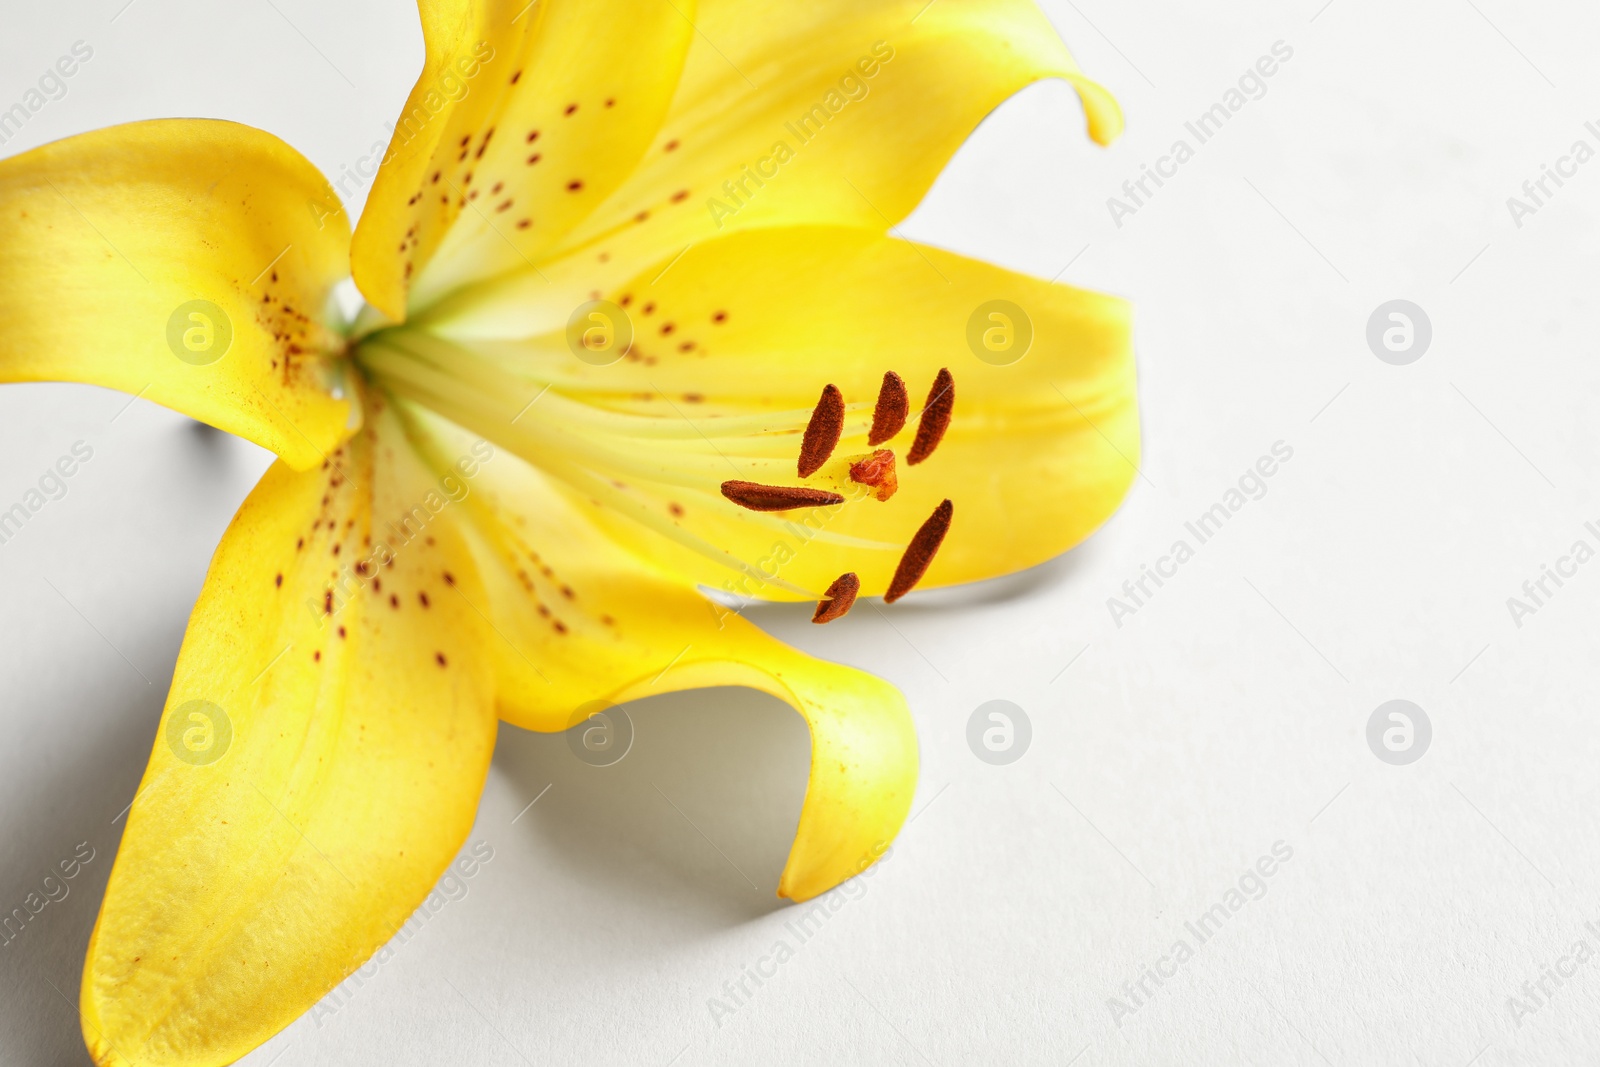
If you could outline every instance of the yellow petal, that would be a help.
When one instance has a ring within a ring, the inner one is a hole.
[[[408,290],[414,283],[413,305],[470,280],[537,261],[628,176],[659,127],[681,72],[694,18],[693,0],[422,0],[420,6],[426,50],[424,69],[403,110],[354,240],[353,265],[356,279],[367,299],[395,321],[405,318]]]
[[[803,655],[610,542],[539,473],[506,452],[478,464],[467,440],[433,420],[438,436],[426,452],[438,471],[455,474],[478,533],[473,542],[490,599],[496,635],[488,647],[495,662],[500,715],[511,723],[542,731],[564,730],[584,720],[595,707],[660,693],[709,686],[747,686],[772,694],[792,705],[809,724],[813,746],[810,778],[795,840],[777,891],[796,901],[813,897],[857,873],[883,854],[906,817],[918,774],[916,739],[904,699],[894,687],[870,674]]]
[[[208,1067],[232,1062],[290,1023],[393,936],[429,891],[470,830],[496,736],[484,623],[472,601],[487,599],[449,515],[433,511],[444,499],[387,420],[375,442],[370,430],[337,451],[329,468],[298,474],[276,464],[243,505],[216,554],[184,641],[159,735],[124,834],[85,964],[81,1000],[86,1040],[101,1067]]]
[[[796,587],[819,595],[840,573],[855,571],[867,596],[884,592],[908,541],[944,498],[954,501],[955,520],[920,588],[972,581],[1027,568],[1077,545],[1114,512],[1136,473],[1140,449],[1130,309],[1122,300],[1028,277],[960,256],[860,230],[811,227],[752,231],[694,247],[665,273],[652,267],[609,296],[628,311],[635,341],[627,359],[600,367],[575,358],[564,333],[515,342],[463,342],[470,348],[553,384],[554,394],[514,420],[538,388],[491,397],[504,408],[473,426],[553,469],[575,463],[627,484],[631,498],[646,500],[658,529],[575,496],[615,538],[693,581],[740,595],[793,599]],[[849,491],[848,461],[865,456],[874,402],[886,371],[899,373],[910,392],[911,420],[885,447],[896,451],[899,487],[894,497],[755,517],[717,492],[723,479],[796,486],[801,428],[826,384],[836,385],[851,408],[834,458],[810,484]],[[571,405],[571,397],[683,429],[676,438],[584,437],[584,422],[540,453],[521,446]],[[929,459],[915,466],[907,463],[921,408],[941,367],[952,370],[955,397],[950,429]],[[766,585],[660,536],[659,523],[670,523],[789,584]],[[745,417],[765,411],[789,433],[745,439],[719,430],[719,420]],[[441,392],[433,401],[459,422],[482,416]]]
[[[745,0],[705,0],[696,19],[698,30],[672,107],[638,170],[555,251],[554,262],[527,267],[445,302],[435,315],[474,318],[473,329],[522,336],[565,318],[592,288],[608,288],[652,263],[662,264],[690,245],[754,227],[833,224],[883,230],[907,216],[972,129],[999,104],[1033,81],[1054,77],[1070,81],[1084,105],[1090,136],[1104,145],[1121,133],[1121,112],[1108,92],[1084,77],[1033,0],[829,0],[803,5]]]
[[[332,286],[347,275],[348,224],[325,180],[304,158],[273,136],[243,125],[211,120],[166,120],[130,124],[76,136],[0,161],[0,381],[68,380],[100,384],[146,397],[270,448],[299,470],[317,464],[347,431],[350,403],[333,395],[321,354],[343,343],[321,325]]]

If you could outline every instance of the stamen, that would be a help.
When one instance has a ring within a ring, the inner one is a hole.
[[[902,597],[916,585],[930,565],[950,526],[953,515],[953,503],[946,498],[919,529],[904,552],[884,597],[885,603],[891,603]]]
[[[949,427],[951,419],[954,399],[953,378],[947,368],[941,368],[933,384],[921,415],[915,440],[907,455],[907,463],[915,466],[931,456]]]
[[[830,383],[825,387],[813,412],[804,434],[798,464],[798,475],[803,478],[815,473],[828,459],[837,445],[842,432],[844,415],[844,403],[842,395],[836,386]]]
[[[850,477],[853,482],[873,487],[877,501],[888,501],[898,489],[894,452],[887,449],[878,449],[867,457],[850,465]]]
[[[756,511],[782,511],[803,507],[843,504],[845,499],[841,494],[807,487],[773,486],[739,480],[728,480],[721,484],[721,492],[725,498],[745,508]]]
[[[860,584],[858,576],[853,572],[847,572],[835,580],[826,591],[822,600],[818,603],[812,619],[813,624],[824,624],[842,617],[850,610],[859,592]]]
[[[884,374],[873,416],[873,420],[867,443],[874,447],[894,437],[904,427],[908,412],[908,397],[904,381],[895,371],[889,371]]]

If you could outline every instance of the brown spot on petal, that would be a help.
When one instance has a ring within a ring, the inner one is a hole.
[[[859,592],[860,584],[858,576],[852,571],[839,576],[829,587],[815,609],[812,622],[816,624],[824,624],[835,620],[845,615],[853,605]]]
[[[874,447],[891,439],[904,427],[908,414],[908,396],[903,379],[893,371],[888,371],[884,375],[873,413],[873,420],[867,443]]]
[[[435,659],[439,667],[443,668],[447,666],[447,660],[445,655],[441,652],[436,652]]]
[[[824,387],[805,430],[797,465],[800,478],[808,477],[817,471],[830,457],[841,437],[844,415],[844,400],[839,389],[831,383]]]
[[[885,603],[891,603],[902,597],[913,588],[926,572],[949,529],[953,516],[953,503],[947,498],[934,511],[913,536],[898,565],[884,597]]]
[[[845,498],[838,493],[807,487],[783,486],[773,486],[739,480],[730,480],[722,483],[720,489],[725,498],[745,508],[756,511],[783,511],[808,506],[822,506],[842,504]]]

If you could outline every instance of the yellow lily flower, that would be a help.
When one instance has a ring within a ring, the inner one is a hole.
[[[800,902],[827,890],[880,857],[906,817],[916,781],[917,746],[905,700],[885,681],[793,651],[697,591],[817,602],[818,622],[841,616],[853,600],[1019,571],[1072,547],[1112,513],[1128,486],[1139,447],[1128,308],[1118,300],[1043,282],[890,236],[962,140],[1002,100],[1041,77],[1070,81],[1099,143],[1120,132],[1116,103],[1080,74],[1033,0],[825,0],[800,6],[714,0],[419,0],[427,55],[353,236],[332,188],[305,159],[266,132],[215,120],[149,121],[88,133],[0,162],[0,381],[76,380],[140,394],[272,449],[280,458],[248,497],[219,545],[186,633],[166,708],[89,944],[80,997],[86,1042],[102,1067],[228,1064],[280,1031],[384,945],[423,900],[470,831],[499,722],[563,731],[599,705],[690,687],[748,685],[787,700],[810,724],[813,768],[779,894]],[[1002,367],[967,350],[972,327],[1008,330],[1025,358]],[[351,323],[338,313],[335,286],[351,275],[368,305]],[[1025,310],[1025,320],[974,314],[997,300]]]

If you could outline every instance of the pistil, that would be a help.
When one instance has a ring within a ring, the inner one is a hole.
[[[887,449],[877,449],[870,455],[851,464],[849,471],[851,481],[873,488],[876,500],[886,501],[894,495],[898,487],[894,452]]]

